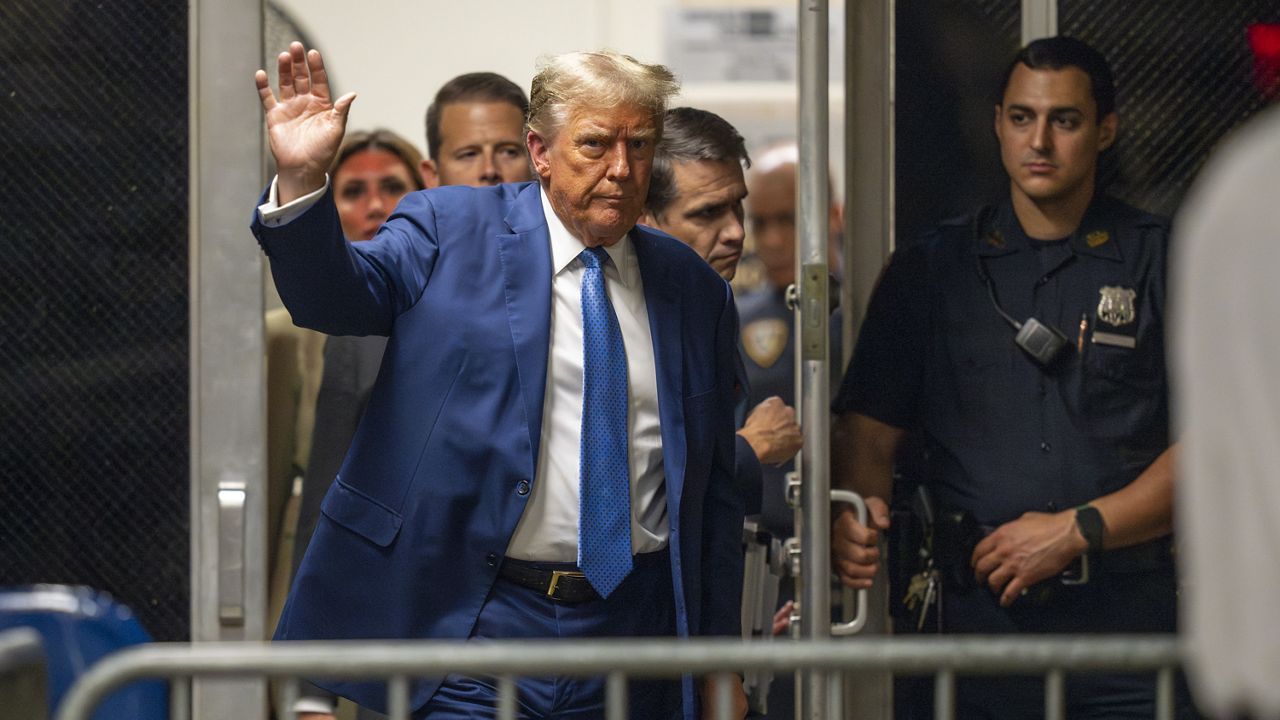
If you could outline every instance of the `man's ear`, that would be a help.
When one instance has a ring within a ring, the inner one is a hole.
[[[440,181],[435,162],[429,158],[421,160],[419,168],[421,179],[424,185],[428,189],[436,188],[440,186]]]
[[[994,107],[993,116],[993,127],[994,133],[997,139],[1001,139],[1001,127],[1002,105],[997,103]]]
[[[1118,117],[1117,113],[1113,111],[1103,118],[1099,124],[1099,151],[1106,151],[1114,142],[1117,136],[1118,130]]]
[[[550,175],[550,160],[549,155],[550,151],[549,144],[537,133],[531,130],[526,135],[526,144],[530,161],[537,176],[546,180]]]

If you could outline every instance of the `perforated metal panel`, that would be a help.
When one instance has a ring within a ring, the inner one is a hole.
[[[188,451],[188,238],[187,3],[173,0],[125,0],[103,3],[39,0],[7,0],[0,4],[0,283],[0,584],[43,582],[84,584],[109,592],[136,611],[147,630],[158,639],[185,639],[189,626]]]
[[[1244,30],[1252,21],[1280,21],[1280,3],[1275,0],[1136,0],[1123,3],[1109,3],[1096,0],[1058,0],[1060,33],[1076,36],[1098,48],[1110,60],[1116,78],[1121,129],[1113,159],[1100,169],[1100,178],[1112,194],[1154,213],[1172,215],[1215,142],[1261,107],[1261,94],[1252,86],[1252,61]]]
[[[1122,199],[1157,214],[1171,216],[1214,144],[1262,106],[1261,96],[1252,84],[1251,59],[1244,32],[1251,21],[1280,22],[1280,0],[1223,0],[1207,3],[1194,0],[1139,0],[1120,4],[1095,0],[1058,0],[1060,33],[1076,36],[1097,47],[1111,62],[1117,82],[1121,132],[1113,152],[1104,155],[1099,174],[1100,186]],[[944,218],[960,215],[1007,193],[1007,178],[999,165],[998,146],[991,130],[991,109],[1003,70],[1020,45],[1020,0],[901,0],[897,3],[896,142],[896,236],[900,248]]]

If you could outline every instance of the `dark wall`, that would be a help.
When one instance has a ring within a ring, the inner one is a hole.
[[[0,293],[0,585],[49,582],[84,584],[109,592],[133,609],[157,639],[186,639],[189,625],[188,174],[187,5],[175,0],[120,0],[102,3],[41,0],[7,0],[0,4]]]
[[[1060,31],[1073,35],[1097,47],[1111,62],[1116,78],[1121,129],[1112,161],[1101,168],[1102,180],[1112,194],[1157,214],[1172,216],[1213,146],[1228,132],[1260,109],[1264,101],[1252,82],[1252,56],[1244,33],[1249,24],[1260,21],[1280,22],[1280,0],[1133,0],[1115,5],[1094,0],[1059,0]]]
[[[1019,48],[1022,0],[898,0],[896,19],[896,188],[896,239],[901,248],[934,226],[939,220],[964,214],[1007,189],[1007,180],[1000,163],[998,146],[992,130],[994,95],[1006,65]]]

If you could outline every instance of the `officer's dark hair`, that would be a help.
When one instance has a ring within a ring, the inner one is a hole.
[[[1021,50],[1007,68],[996,104],[1001,105],[1012,75],[1017,66],[1021,64],[1033,70],[1060,70],[1067,67],[1077,67],[1090,78],[1091,93],[1096,103],[1098,123],[1116,109],[1114,78],[1110,65],[1100,52],[1086,43],[1073,37],[1062,35],[1034,40]]]
[[[652,216],[659,217],[675,199],[676,193],[673,163],[699,161],[736,161],[749,169],[751,162],[742,135],[729,123],[717,114],[704,110],[688,107],[667,109],[663,119],[663,135],[656,148],[645,207]]]
[[[440,119],[444,107],[450,104],[465,102],[481,103],[490,102],[494,103],[503,102],[508,103],[520,110],[522,116],[527,117],[529,106],[528,98],[520,87],[504,76],[490,72],[475,72],[459,75],[442,86],[427,109],[425,119],[428,156],[433,160],[438,160],[441,143]]]

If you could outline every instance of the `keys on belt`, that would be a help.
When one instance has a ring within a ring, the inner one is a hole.
[[[936,606],[939,614],[941,609],[940,597],[941,587],[939,571],[934,567],[932,557],[927,562],[926,568],[911,578],[903,602],[907,609],[917,616],[916,631],[921,633],[932,608]]]
[[[578,603],[601,599],[600,597],[581,571],[573,570],[554,570],[541,568],[523,561],[505,558],[500,568],[499,576],[517,584],[537,591],[557,601],[568,603]]]

